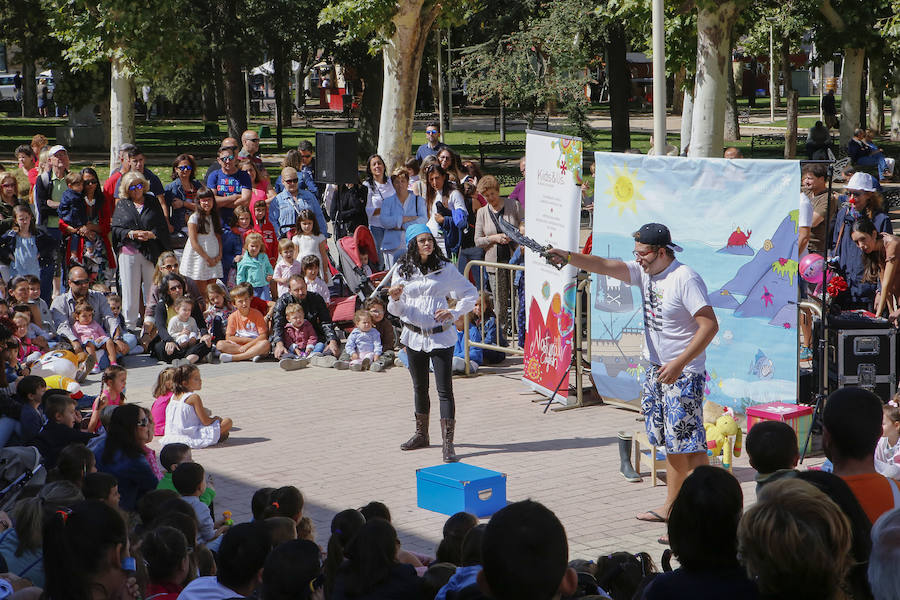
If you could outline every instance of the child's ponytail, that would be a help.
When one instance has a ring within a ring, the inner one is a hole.
[[[350,543],[366,523],[365,517],[356,509],[347,509],[336,514],[331,523],[331,534],[327,547],[327,555],[323,569],[325,577],[324,589],[326,598],[332,597],[335,583],[339,568],[345,558],[345,550]]]

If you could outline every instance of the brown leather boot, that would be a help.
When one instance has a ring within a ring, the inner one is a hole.
[[[415,415],[416,429],[414,435],[407,441],[400,446],[401,450],[405,451],[428,447],[430,445],[428,432],[429,428],[429,415],[416,413]]]
[[[442,457],[444,462],[448,463],[459,461],[455,453],[453,441],[455,424],[455,419],[440,419],[443,440],[442,449]]]

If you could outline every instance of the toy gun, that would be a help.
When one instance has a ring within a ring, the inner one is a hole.
[[[487,210],[498,231],[508,236],[511,240],[524,247],[537,253],[558,270],[561,270],[565,265],[554,262],[548,252],[550,245],[543,246],[531,238],[520,233],[518,229],[506,220],[498,218],[497,214],[491,210]]]

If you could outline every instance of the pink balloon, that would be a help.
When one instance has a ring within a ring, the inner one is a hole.
[[[822,284],[825,264],[824,259],[820,254],[812,253],[805,256],[800,260],[799,267],[800,276],[807,282],[817,284]]]

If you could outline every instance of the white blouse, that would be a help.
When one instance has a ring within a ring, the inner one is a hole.
[[[473,309],[476,302],[476,290],[469,280],[462,276],[454,264],[447,262],[441,270],[424,275],[420,272],[414,273],[412,277],[406,278],[397,270],[392,279],[392,285],[403,285],[403,290],[400,300],[389,300],[388,311],[402,320],[428,332],[441,325],[433,316],[438,309],[448,309],[447,297],[454,297],[457,301],[455,308],[449,310],[453,318],[444,324],[446,329],[437,333],[423,333],[415,332],[404,326],[400,340],[403,345],[417,351],[429,352],[435,349],[455,346],[457,339],[457,331],[452,322]]]
[[[437,221],[435,217],[437,213],[437,206],[439,202],[451,210],[458,209],[468,212],[466,208],[465,201],[462,193],[458,190],[453,190],[447,200],[443,198],[441,192],[436,191],[434,199],[428,216],[429,218],[426,224],[434,237],[442,242],[443,236],[440,225]]]
[[[366,211],[368,219],[368,223],[370,227],[382,227],[380,215],[375,215],[374,211],[382,208],[383,201],[391,196],[396,196],[396,192],[392,184],[390,177],[387,177],[385,183],[379,183],[373,180],[374,185],[374,189],[370,187],[369,182],[365,180],[364,184],[368,190],[368,195],[366,207]]]

